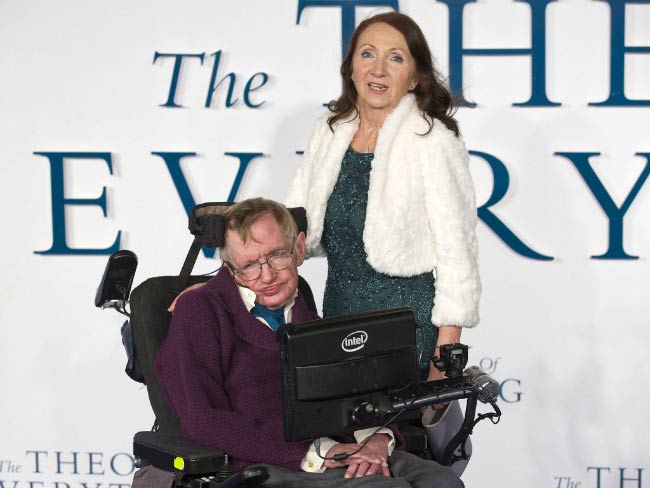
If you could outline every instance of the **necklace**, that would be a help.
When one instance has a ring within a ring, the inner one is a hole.
[[[366,153],[372,153],[371,149],[373,149],[376,143],[378,135],[378,127],[373,127],[366,133],[364,138],[366,143],[365,145],[366,147]]]

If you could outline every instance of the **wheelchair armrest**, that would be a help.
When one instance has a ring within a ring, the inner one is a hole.
[[[225,454],[223,450],[202,445],[184,436],[148,431],[135,433],[133,444],[133,453],[135,457],[162,470],[169,471],[180,471],[188,475],[200,475],[218,472],[225,459]]]

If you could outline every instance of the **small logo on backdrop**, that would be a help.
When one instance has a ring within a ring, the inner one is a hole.
[[[363,348],[368,339],[368,334],[364,331],[360,330],[351,333],[346,336],[343,340],[341,344],[342,350],[345,352],[352,352],[357,351]]]

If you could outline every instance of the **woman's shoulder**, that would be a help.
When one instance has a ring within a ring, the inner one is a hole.
[[[352,137],[358,125],[358,118],[347,118],[328,123],[333,113],[329,112],[320,116],[315,123],[305,154],[304,162],[304,166],[309,167],[323,163],[323,159],[332,153],[332,147],[338,147],[340,143],[345,143],[346,147]]]
[[[358,122],[358,114],[352,113],[344,115],[330,123],[330,121],[335,115],[334,113],[328,110],[317,118],[313,131],[314,134],[329,134],[332,136],[338,132],[341,129],[345,130],[349,128],[356,129]]]
[[[332,113],[326,112],[319,115],[314,122],[309,142],[310,145],[318,144],[324,139],[328,138],[333,132],[329,125],[328,121]]]
[[[328,121],[331,116],[331,114],[328,110],[324,112],[319,114],[316,119],[314,125],[314,130],[322,131],[329,128],[330,127]]]
[[[399,135],[400,144],[396,144],[396,149],[403,151],[408,155],[410,160],[415,164],[435,170],[443,165],[452,168],[468,166],[469,155],[462,138],[458,136],[439,119],[418,114],[409,117],[408,122],[400,126]]]
[[[416,116],[411,117],[408,127],[415,135],[415,139],[421,147],[439,151],[466,152],[465,144],[461,136],[456,134],[453,130],[447,127],[441,119],[429,117],[429,115],[420,113]]]
[[[405,134],[419,136],[418,139],[428,141],[432,140],[452,143],[463,142],[458,135],[446,126],[442,120],[431,116],[420,109],[414,96],[409,93],[398,106],[390,118],[395,127],[400,134]]]

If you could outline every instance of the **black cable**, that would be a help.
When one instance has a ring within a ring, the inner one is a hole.
[[[126,316],[130,318],[130,313],[126,309],[126,303],[128,303],[128,291],[125,285],[121,282],[117,282],[115,286],[116,290],[122,294],[122,303],[117,302],[114,308],[121,314]]]
[[[467,440],[469,439],[469,435],[467,435],[460,444],[460,451],[459,455],[453,454],[452,454],[450,466],[456,463],[457,461],[462,460],[468,460],[469,458],[468,453],[467,455],[466,448]]]
[[[378,433],[381,429],[386,427],[393,422],[400,416],[410,408],[417,399],[417,395],[407,403],[395,414],[382,425],[376,428],[375,431],[364,440],[357,449],[350,453],[341,453],[331,457],[323,456],[320,451],[320,443],[319,439],[314,441],[316,448],[316,453],[321,459],[326,460],[342,461],[361,451],[365,446],[371,437]],[[486,414],[479,414],[473,422],[469,430],[468,434],[460,445],[460,456],[454,456],[454,462],[459,459],[467,459],[466,446],[467,439],[472,432],[477,423],[487,418],[494,424],[499,423],[501,416],[501,412],[495,401],[489,401],[495,412]],[[422,385],[428,383],[419,380],[410,383],[392,393],[395,394],[414,386]],[[477,394],[480,393],[474,385],[471,384],[462,386]],[[439,392],[439,394],[455,389],[448,386]],[[422,387],[420,391],[426,393]]]
[[[409,404],[407,404],[399,411],[390,418],[382,425],[376,428],[374,432],[365,438],[357,449],[350,453],[341,453],[331,457],[323,456],[320,451],[320,443],[319,439],[314,441],[316,448],[316,453],[321,459],[326,460],[342,461],[354,455],[363,449],[372,436],[376,435],[379,431],[395,421],[401,415],[408,410],[415,400],[414,398]],[[401,389],[407,388],[405,387]]]
[[[472,425],[470,430],[470,434],[471,434],[475,426],[481,421],[487,418],[495,425],[499,423],[501,416],[501,412],[499,408],[494,401],[489,401],[494,410],[494,412],[486,414],[478,414]]]
[[[203,274],[197,275],[195,276],[208,276],[212,275],[216,273],[224,266],[222,264],[220,267],[214,270]]]
[[[489,401],[494,410],[494,413],[480,414],[474,420],[469,428],[465,428],[464,424],[459,432],[464,431],[466,435],[464,437],[462,441],[459,445],[460,449],[460,454],[458,455],[451,453],[451,465],[460,460],[465,460],[469,458],[466,451],[466,444],[476,425],[481,421],[488,417],[493,424],[497,424],[500,420],[501,416],[501,412],[500,410],[494,401]],[[472,390],[478,394],[478,389],[472,388]]]
[[[128,312],[127,311],[125,307],[125,303],[122,303],[120,307],[120,304],[116,304],[115,309],[117,311],[123,315],[124,315],[130,318],[130,313]]]

